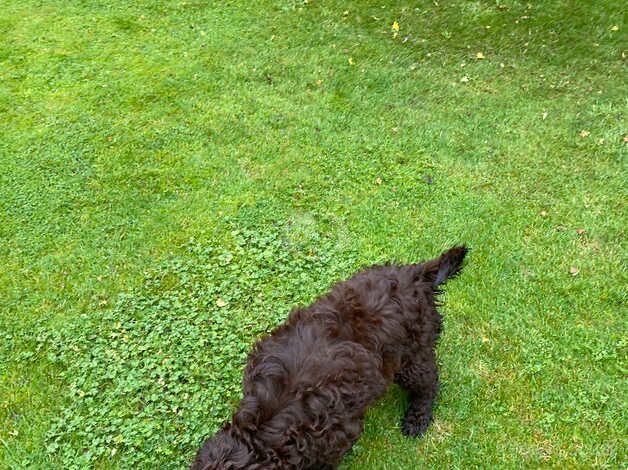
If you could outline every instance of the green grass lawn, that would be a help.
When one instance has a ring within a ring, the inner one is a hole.
[[[443,310],[445,326],[439,349],[442,383],[434,424],[423,439],[405,439],[398,429],[406,397],[395,387],[369,413],[363,435],[343,464],[343,470],[439,468],[624,468],[628,467],[627,364],[627,167],[625,3],[618,1],[297,1],[219,2],[197,1],[0,1],[0,469],[184,468],[204,436],[214,431],[237,404],[242,367],[253,341],[282,321],[293,306],[310,302],[333,282],[366,265],[387,260],[409,262],[431,257],[455,243],[467,243],[472,249],[462,276],[448,284]]]

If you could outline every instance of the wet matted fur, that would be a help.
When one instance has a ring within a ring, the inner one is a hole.
[[[432,409],[438,386],[438,377],[435,348],[441,325],[436,299],[441,284],[460,271],[467,249],[462,246],[450,249],[434,260],[416,264],[375,266],[353,275],[349,280],[334,285],[330,292],[308,307],[295,309],[285,322],[256,344],[248,359],[243,378],[243,398],[230,423],[225,423],[218,433],[204,442],[191,468],[195,470],[235,470],[334,469],[362,432],[365,409],[385,393],[391,382],[396,382],[409,392],[409,405],[402,422],[402,433],[416,437],[426,431],[432,419]]]

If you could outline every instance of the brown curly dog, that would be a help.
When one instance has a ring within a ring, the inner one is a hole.
[[[409,406],[403,419],[402,430],[405,435],[418,436],[426,431],[432,418],[432,410],[438,386],[435,346],[441,327],[441,317],[437,310],[437,297],[440,285],[460,271],[467,249],[462,246],[450,249],[435,259],[419,264],[375,266],[358,273],[348,280],[335,285],[329,293],[308,307],[294,310],[285,323],[257,343],[248,359],[243,381],[243,397],[231,423],[227,423],[202,445],[191,468],[195,470],[236,470],[335,469],[361,433],[366,408],[382,396],[393,381],[409,392]]]

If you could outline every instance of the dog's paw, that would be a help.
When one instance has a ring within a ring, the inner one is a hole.
[[[405,436],[412,437],[418,437],[423,435],[427,430],[431,422],[431,417],[423,415],[417,416],[407,416],[403,419],[402,426],[402,432]]]

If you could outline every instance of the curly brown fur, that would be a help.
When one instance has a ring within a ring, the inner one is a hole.
[[[226,423],[218,433],[205,441],[192,465],[192,470],[233,470],[334,469],[361,433],[366,409],[385,392],[393,380],[409,392],[409,406],[403,419],[402,431],[405,435],[418,436],[425,432],[432,418],[432,409],[438,386],[435,346],[441,326],[436,299],[441,284],[460,271],[467,250],[464,246],[453,248],[434,260],[418,264],[376,266],[356,274],[347,281],[336,284],[329,293],[308,307],[294,310],[285,323],[257,343],[248,360],[243,379],[244,396],[230,423]]]

